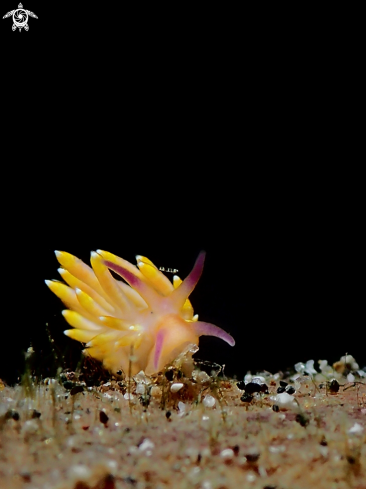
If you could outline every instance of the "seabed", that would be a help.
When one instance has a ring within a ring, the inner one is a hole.
[[[220,366],[197,361],[188,352],[158,375],[149,378],[142,372],[130,379],[123,375],[108,375],[89,360],[76,372],[59,372],[56,378],[36,379],[27,372],[19,385],[11,387],[0,382],[0,487],[8,489],[117,489],[121,488],[152,489],[235,489],[239,488],[268,489],[366,489],[366,374],[349,354],[331,367],[324,361],[314,368],[314,362],[298,363],[291,374],[261,372],[254,375],[248,373],[243,380],[226,378]]]

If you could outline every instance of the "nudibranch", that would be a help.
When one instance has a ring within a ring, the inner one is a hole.
[[[201,335],[207,335],[219,337],[233,347],[235,342],[231,335],[213,324],[199,321],[188,298],[195,287],[202,273],[205,256],[204,252],[200,253],[191,272],[183,281],[177,276],[173,276],[173,284],[147,257],[136,255],[137,266],[109,252],[98,250],[91,253],[91,268],[76,257],[66,252],[56,251],[56,257],[61,266],[58,270],[66,284],[56,280],[45,280],[46,284],[63,302],[68,308],[62,312],[66,320],[74,329],[69,329],[64,332],[67,336],[86,344],[85,353],[103,362],[104,367],[113,372],[121,370],[128,374],[130,365],[132,376],[142,370],[148,375],[159,372],[185,350],[189,344],[198,345],[198,340]],[[109,269],[119,275],[123,280],[114,279]]]

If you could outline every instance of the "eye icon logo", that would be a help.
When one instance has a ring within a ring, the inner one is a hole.
[[[32,12],[28,10],[23,9],[23,5],[19,2],[18,8],[9,12],[3,16],[3,19],[7,18],[11,16],[12,16],[13,20],[13,24],[12,29],[14,32],[18,27],[20,32],[23,27],[27,32],[29,28],[28,24],[28,20],[29,16],[38,19],[38,17]]]

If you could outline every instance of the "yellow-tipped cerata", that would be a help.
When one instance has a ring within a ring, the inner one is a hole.
[[[137,255],[137,267],[117,256],[105,251],[91,252],[91,267],[69,253],[56,251],[56,256],[61,266],[59,272],[67,284],[57,281],[45,281],[49,288],[63,301],[68,308],[62,312],[66,320],[73,328],[65,331],[67,336],[86,344],[86,353],[101,361],[107,369],[115,372],[121,369],[127,373],[129,367],[131,352],[134,352],[131,367],[133,375],[142,370],[149,375],[159,372],[163,367],[172,361],[190,344],[198,344],[199,336],[204,335],[218,336],[232,346],[236,343],[231,336],[220,328],[211,324],[199,321],[188,298],[199,279],[202,272],[205,254],[200,252],[193,269],[184,281],[175,276],[172,283],[148,258]],[[114,270],[124,281],[115,279],[109,270]]]

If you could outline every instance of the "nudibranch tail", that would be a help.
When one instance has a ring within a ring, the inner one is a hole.
[[[212,324],[199,321],[188,298],[194,289],[202,273],[205,256],[204,252],[200,253],[190,274],[182,281],[177,276],[173,276],[173,283],[146,257],[137,254],[137,267],[112,253],[101,250],[91,253],[91,267],[69,253],[56,251],[56,256],[62,267],[58,271],[66,283],[46,280],[47,285],[63,302],[67,308],[63,313],[65,319],[73,328],[65,331],[65,335],[86,344],[85,353],[101,361],[107,369],[114,371],[123,370],[126,374],[130,369],[133,376],[143,369],[148,376],[160,371],[186,349],[187,345],[193,344],[198,345],[199,337],[203,335],[217,336],[232,346],[236,343],[231,336],[220,328]],[[111,270],[122,276],[123,281],[113,277]]]

